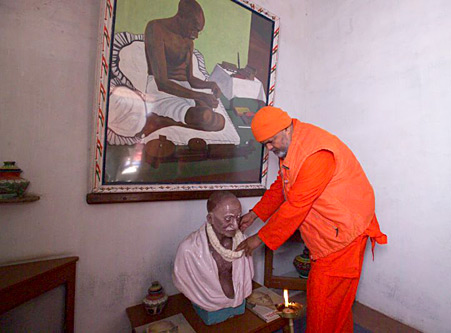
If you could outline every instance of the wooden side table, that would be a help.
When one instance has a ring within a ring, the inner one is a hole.
[[[235,333],[240,332],[254,333],[259,332],[268,333],[273,332],[288,325],[288,320],[280,318],[271,322],[267,323],[254,314],[247,308],[244,314],[233,317],[221,323],[209,326],[204,324],[202,320],[196,313],[190,301],[182,294],[169,296],[168,302],[161,315],[148,315],[142,303],[125,309],[127,313],[132,329],[133,333],[137,327],[181,313],[197,333],[203,333],[220,332],[224,333],[231,332]],[[254,289],[261,286],[254,282]]]
[[[65,321],[64,328],[65,332],[74,332],[75,283],[76,271],[76,262],[80,258],[76,257],[65,257],[56,259],[35,261],[27,263],[4,266],[0,266],[0,315],[27,301],[32,299],[40,295],[61,285],[65,285],[66,289],[65,304]]]

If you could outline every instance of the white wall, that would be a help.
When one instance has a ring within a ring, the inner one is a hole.
[[[76,300],[76,332],[125,332],[130,330],[124,309],[140,302],[152,280],[158,279],[171,295],[176,292],[171,280],[171,267],[176,248],[180,241],[205,220],[205,201],[156,202],[108,205],[86,205],[85,198],[88,188],[89,153],[92,129],[92,107],[100,1],[82,0],[73,1],[67,0],[0,0],[0,53],[2,78],[0,82],[0,161],[15,160],[24,171],[23,176],[31,181],[29,191],[41,194],[41,201],[23,205],[0,205],[0,263],[5,263],[52,256],[79,255]],[[296,78],[290,76],[296,46],[294,41],[299,39],[300,23],[293,14],[297,9],[293,0],[276,7],[275,3],[261,1],[270,10],[284,18],[281,29],[286,31],[281,38],[279,77],[287,77],[278,83],[278,99],[292,100],[298,90]],[[256,255],[256,280],[263,282],[262,249]],[[258,198],[242,199],[244,212],[252,207]],[[43,301],[35,301],[45,312],[48,297]],[[272,158],[270,176],[274,180],[275,164]],[[1,324],[14,322],[10,315]],[[27,315],[17,314],[18,321]],[[48,325],[46,331],[55,325]]]
[[[356,153],[374,186],[377,197],[377,211],[382,228],[389,236],[389,245],[377,249],[375,263],[367,259],[358,296],[359,301],[424,331],[443,332],[451,325],[449,314],[451,296],[448,278],[451,274],[450,254],[450,195],[445,191],[450,184],[449,124],[451,57],[449,49],[451,3],[444,1],[367,1],[258,0],[259,4],[281,17],[281,29],[276,104],[303,120],[317,124],[340,136]],[[2,77],[0,81],[0,160],[16,160],[31,183],[30,191],[41,194],[41,200],[28,205],[0,205],[0,259],[2,263],[56,255],[79,255],[76,302],[76,331],[81,332],[129,331],[124,308],[140,302],[151,280],[159,279],[171,294],[176,292],[170,280],[171,263],[177,245],[184,236],[197,227],[204,217],[205,201],[158,202],[91,206],[86,204],[92,119],[91,115],[99,8],[97,2],[86,0],[72,1],[0,0],[0,53]],[[262,281],[261,249],[257,254],[257,280]],[[244,211],[251,208],[257,198],[242,199]],[[277,163],[271,158],[270,180],[274,178]]]
[[[435,0],[393,1],[356,1],[307,1],[308,57],[306,99],[301,108],[301,117],[307,121],[315,123],[338,135],[350,146],[359,158],[375,189],[379,222],[389,238],[388,246],[377,248],[374,263],[368,250],[358,297],[359,301],[426,332],[448,332],[451,325],[451,287],[448,280],[451,275],[451,208],[450,204],[451,166],[450,144],[451,140],[451,47],[451,2]]]

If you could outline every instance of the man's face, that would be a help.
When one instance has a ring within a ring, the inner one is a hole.
[[[199,34],[203,29],[205,24],[205,21],[204,16],[202,12],[199,12],[194,15],[193,16],[186,19],[185,20],[184,29],[182,33],[183,37],[189,39],[194,40],[198,38]]]
[[[242,211],[241,209],[241,205],[238,199],[234,198],[226,198],[217,205],[214,210],[207,214],[207,220],[211,223],[214,230],[215,230],[216,234],[223,235],[227,237],[233,237],[238,229]]]
[[[282,159],[286,157],[290,143],[291,143],[291,126],[281,131],[274,136],[262,142],[262,144],[264,144],[268,150],[273,152],[277,157],[282,158]]]

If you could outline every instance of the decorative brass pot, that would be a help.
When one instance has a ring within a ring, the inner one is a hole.
[[[308,278],[309,273],[311,264],[310,257],[310,253],[307,247],[304,247],[304,250],[302,254],[295,257],[293,261],[293,264],[301,278]]]
[[[14,161],[5,161],[3,166],[0,169],[0,199],[8,199],[23,196],[30,182],[20,176],[22,170],[16,166]]]
[[[168,297],[165,293],[163,288],[158,281],[154,281],[148,290],[148,295],[143,299],[144,306],[148,314],[153,315],[160,314],[168,301]]]

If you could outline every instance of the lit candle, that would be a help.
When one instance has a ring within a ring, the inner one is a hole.
[[[286,289],[284,289],[284,295],[285,307],[288,307],[289,306],[288,297],[288,290]]]
[[[296,312],[291,308],[290,307],[290,302],[288,300],[288,290],[284,289],[284,296],[285,306],[282,312],[286,314],[290,314]]]

